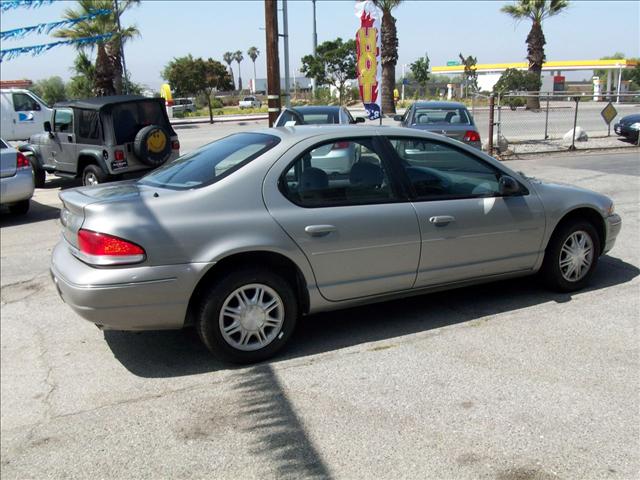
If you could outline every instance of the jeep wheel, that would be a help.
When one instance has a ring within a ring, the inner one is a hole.
[[[82,182],[83,186],[92,186],[104,183],[110,178],[99,166],[92,164],[86,166],[83,172],[82,178]]]

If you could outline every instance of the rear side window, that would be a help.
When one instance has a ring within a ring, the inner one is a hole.
[[[280,139],[272,135],[253,133],[239,133],[227,137],[204,146],[197,150],[183,156],[174,161],[159,168],[139,180],[140,184],[181,190],[198,188],[212,184],[238,170],[279,143]]]
[[[98,111],[86,110],[77,110],[76,114],[78,118],[78,143],[85,143],[94,144],[99,143],[100,138],[99,121],[99,115]]]
[[[129,143],[134,141],[135,137],[139,130],[148,125],[159,125],[168,129],[167,123],[161,102],[153,100],[147,101],[140,101],[115,105],[112,111],[114,129],[117,144]]]

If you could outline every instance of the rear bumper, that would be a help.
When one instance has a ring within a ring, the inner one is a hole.
[[[197,283],[211,264],[188,264],[161,266],[148,266],[108,268],[94,268],[82,262],[72,255],[65,241],[61,240],[56,246],[53,252],[50,272],[54,283],[63,301],[82,317],[105,329],[124,330],[147,330],[178,329],[184,326],[189,301]]]
[[[29,168],[21,168],[16,171],[16,174],[10,177],[0,178],[0,204],[7,205],[29,199],[33,196],[34,190],[34,182],[32,170]]]
[[[621,216],[614,214],[609,216],[605,218],[606,230],[606,240],[604,248],[602,253],[606,253],[612,249],[615,243],[615,241],[621,229],[622,223]]]

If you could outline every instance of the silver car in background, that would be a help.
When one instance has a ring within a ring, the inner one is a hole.
[[[8,207],[10,212],[16,214],[26,214],[30,207],[30,200],[34,192],[34,183],[33,170],[28,158],[7,144],[4,140],[0,139],[0,205]]]
[[[399,121],[403,127],[438,133],[465,143],[479,149],[482,148],[480,135],[471,115],[464,104],[456,102],[447,102],[430,101],[426,102],[416,102],[407,109],[404,115],[394,115],[394,120]]]
[[[103,328],[123,330],[174,329],[194,325],[204,343],[217,357],[237,363],[257,362],[273,355],[289,340],[298,316],[477,283],[538,273],[553,290],[573,291],[586,286],[601,256],[612,248],[622,224],[608,196],[570,186],[542,183],[518,173],[476,149],[442,136],[410,129],[381,127],[301,127],[240,132],[209,144],[155,170],[139,180],[61,191],[63,236],[52,254],[51,276],[63,300],[81,316]],[[349,174],[337,176],[319,160],[310,162],[317,150],[348,141],[354,156]]]

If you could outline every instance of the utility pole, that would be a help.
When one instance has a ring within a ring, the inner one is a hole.
[[[123,90],[125,94],[128,94],[128,79],[124,52],[123,41],[121,34],[122,33],[120,19],[118,0],[114,0],[114,12],[117,24],[118,34],[120,34],[120,38],[119,42],[121,59],[122,63],[124,81],[123,84]]]
[[[280,112],[280,84],[279,63],[278,40],[279,42],[278,29],[277,0],[265,0],[265,18],[267,69],[267,91],[269,122],[269,127],[272,127]]]
[[[316,0],[312,0],[313,12],[313,37],[312,35],[313,48],[312,52],[314,57],[316,56],[317,44],[317,35],[316,12]],[[312,94],[315,94],[316,85],[315,84],[315,79],[312,78],[311,81]]]
[[[282,0],[283,24],[283,32],[284,56],[284,68],[285,72],[284,87],[285,91],[284,95],[285,99],[285,105],[288,109],[290,106],[290,83],[289,56],[288,27],[288,23],[287,0]]]

